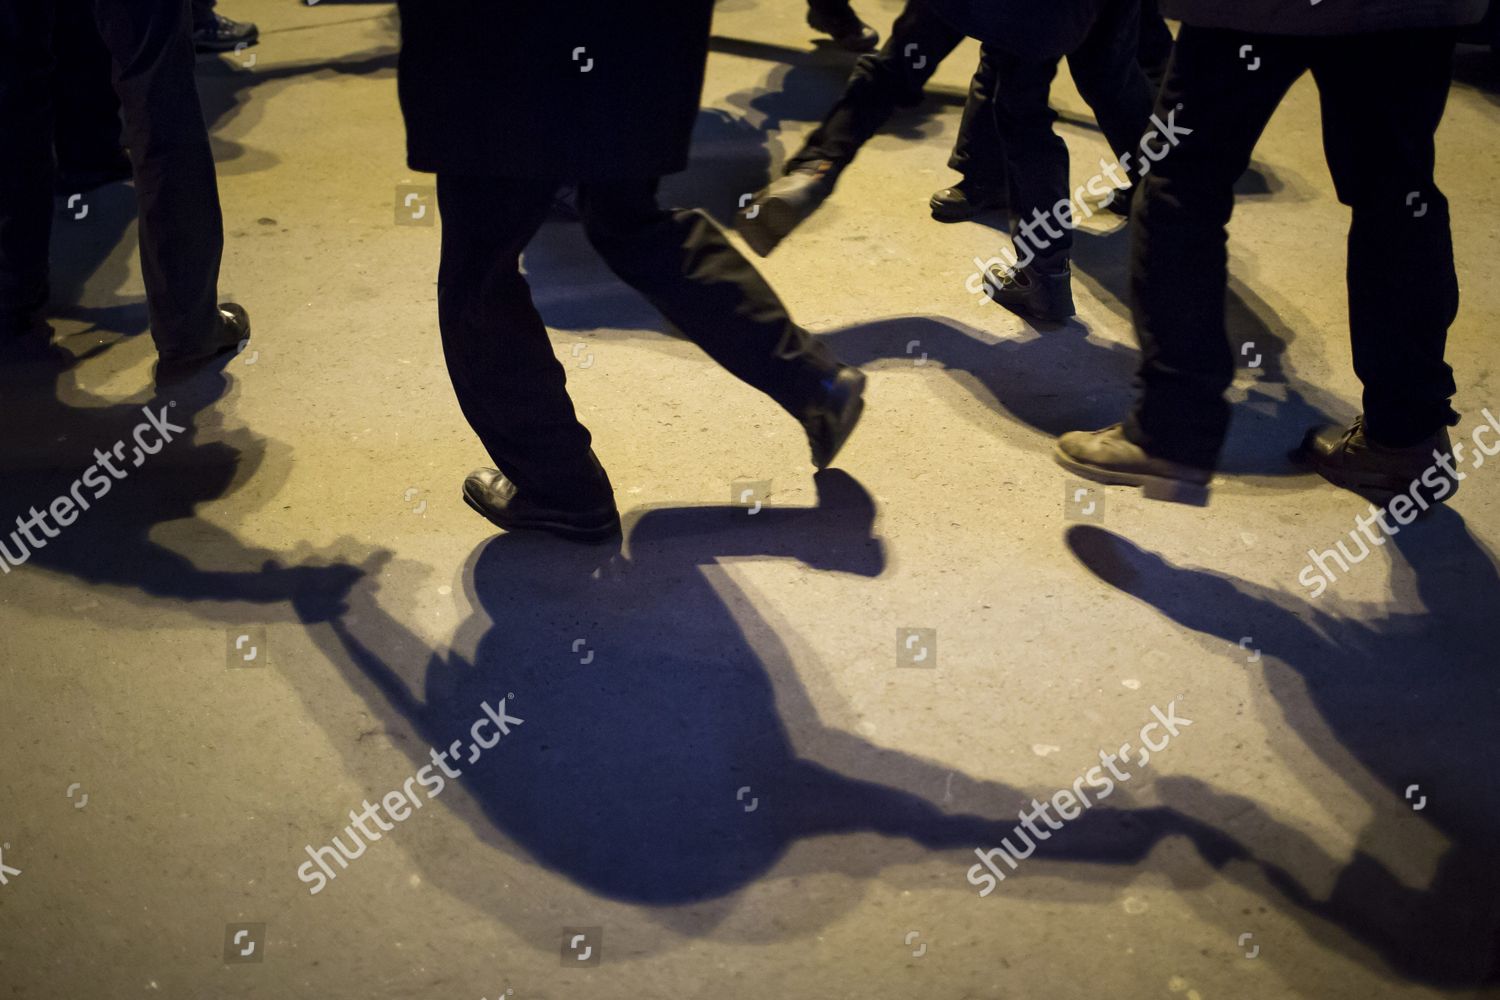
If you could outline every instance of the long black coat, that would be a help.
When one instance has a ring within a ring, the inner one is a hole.
[[[701,93],[714,0],[401,0],[402,44],[399,66],[399,96],[407,128],[409,165],[417,171],[566,180],[664,176],[684,168]]]

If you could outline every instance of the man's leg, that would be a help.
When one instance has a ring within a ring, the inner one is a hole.
[[[778,296],[708,217],[698,210],[662,210],[656,201],[656,179],[590,182],[580,185],[580,211],[587,236],[613,271],[650,301],[664,317],[731,373],[772,398],[807,427],[813,444],[815,465],[824,466],[853,427],[864,376],[839,362],[829,349],[792,321]],[[847,426],[832,430],[835,440],[811,425],[831,415],[847,422]]]
[[[142,266],[153,339],[162,358],[193,356],[214,347],[223,326],[216,302],[223,233],[214,162],[196,88],[187,0],[95,0],[100,31],[113,56],[115,86],[124,110],[126,139],[136,181]]]
[[[442,222],[442,255],[438,282],[439,320],[445,357],[461,410],[501,472],[524,494],[539,504],[574,510],[614,504],[608,482],[592,456],[590,433],[578,421],[566,388],[565,370],[555,355],[520,268],[520,254],[545,219],[557,182],[438,174],[437,191]]]
[[[1139,37],[1137,62],[1150,81],[1153,93],[1160,88],[1165,76],[1173,45],[1173,36],[1159,10],[1159,0],[1141,0],[1139,15]]]
[[[1180,142],[1150,166],[1136,200],[1131,252],[1131,309],[1143,356],[1137,376],[1138,400],[1123,424],[1092,432],[1076,431],[1060,436],[1053,457],[1074,474],[1102,483],[1138,486],[1151,498],[1202,503],[1228,427],[1229,409],[1223,395],[1233,377],[1233,357],[1226,333],[1227,225],[1233,209],[1234,183],[1247,166],[1259,136],[1292,83],[1306,70],[1304,40],[1183,26],[1156,108],[1159,117],[1175,110]]]
[[[1060,59],[1025,59],[1004,51],[994,52],[997,79],[994,117],[1007,162],[1011,237],[1015,266],[993,266],[986,275],[986,291],[996,303],[1031,318],[1055,323],[1074,314],[1069,263],[1073,225],[1068,186],[1069,159],[1067,146],[1052,128],[1057,116],[1049,102],[1050,90]]]
[[[1213,469],[1228,427],[1229,408],[1222,395],[1232,381],[1234,364],[1225,324],[1227,277],[1227,225],[1233,209],[1235,182],[1246,169],[1260,135],[1289,88],[1306,68],[1302,41],[1184,25],[1156,108],[1160,117],[1177,109],[1176,121],[1191,132],[1150,168],[1138,197],[1131,249],[1131,309],[1142,352],[1137,404],[1125,424],[1125,437],[1154,456],[1205,469]]]
[[[861,21],[848,0],[808,0],[808,22],[814,29],[829,34],[840,47],[853,52],[868,52],[873,50],[879,42],[879,35],[875,30]]]
[[[1322,98],[1325,149],[1340,201],[1353,209],[1348,242],[1348,293],[1354,367],[1364,385],[1364,429],[1372,439],[1395,448],[1418,444],[1458,420],[1449,403],[1456,389],[1451,368],[1444,360],[1447,332],[1457,313],[1459,293],[1454,262],[1448,202],[1434,181],[1434,135],[1442,117],[1451,81],[1454,32],[1405,30],[1332,40],[1314,56],[1312,67]],[[1398,76],[1380,72],[1382,60],[1401,66]]]
[[[1093,110],[1100,127],[1116,156],[1124,163],[1127,151],[1131,153],[1127,174],[1134,183],[1138,171],[1136,161],[1140,156],[1139,142],[1146,131],[1153,105],[1152,88],[1137,61],[1139,22],[1139,0],[1109,0],[1082,46],[1068,57],[1069,67],[1080,94]]]
[[[910,0],[894,23],[891,36],[877,54],[861,57],[838,100],[801,148],[786,163],[783,170],[788,173],[818,161],[830,161],[840,171],[851,162],[862,146],[887,122],[897,107],[920,102],[923,89],[943,59],[963,40],[963,36],[926,7],[921,0]]]
[[[963,36],[937,17],[919,0],[910,0],[893,27],[892,35],[879,53],[861,57],[838,101],[800,149],[783,165],[784,175],[759,192],[736,216],[736,228],[758,254],[767,255],[832,193],[838,177],[862,147],[889,119],[897,106],[919,102],[925,84],[943,58],[963,40]]]
[[[110,54],[101,37],[95,20],[92,0],[57,0],[57,21],[54,34],[55,69],[53,78],[55,142],[60,189],[65,195],[131,176],[130,165],[121,142],[120,104],[113,87]]]
[[[52,24],[55,14],[52,2],[41,3],[30,0],[3,0],[0,4],[0,135],[5,136],[6,151],[0,158],[0,339],[30,330],[47,297],[48,258],[53,202]]]
[[[989,209],[1004,206],[1007,188],[1005,155],[995,118],[994,103],[997,83],[993,49],[989,46],[983,46],[977,70],[972,79],[958,134],[948,165],[963,176],[959,183],[935,194],[930,202],[934,217],[940,221],[963,221]]]

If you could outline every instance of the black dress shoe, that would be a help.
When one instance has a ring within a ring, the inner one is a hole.
[[[558,508],[532,502],[519,493],[516,486],[496,469],[482,468],[470,473],[463,483],[463,497],[468,506],[504,530],[539,530],[573,542],[598,543],[610,540],[621,533],[619,514],[612,498],[605,504],[582,510]]]
[[[984,188],[967,179],[933,194],[929,202],[932,216],[936,221],[947,222],[967,221],[988,211],[1006,208],[1009,198],[1005,191]]]
[[[252,45],[258,43],[258,27],[252,23],[236,21],[215,12],[210,20],[193,27],[192,38],[197,52],[220,52],[233,51],[242,46]]]
[[[250,324],[246,310],[236,303],[226,302],[218,306],[219,326],[201,349],[186,353],[160,356],[156,365],[155,378],[159,385],[183,380],[204,371],[220,368],[228,359],[241,350],[250,337]]]
[[[754,196],[751,204],[736,215],[736,228],[755,252],[765,257],[791,232],[817,209],[833,190],[837,175],[834,162],[826,160],[818,160],[799,167],[773,182]]]
[[[808,436],[814,466],[821,470],[830,465],[853,431],[865,407],[862,396],[866,381],[864,373],[854,366],[845,365],[820,383],[817,397],[807,408],[801,419]]]
[[[837,9],[825,9],[809,8],[808,23],[814,30],[831,36],[837,45],[850,52],[861,53],[873,52],[879,44],[879,33],[861,20],[846,2]]]
[[[985,289],[990,298],[1000,306],[1027,317],[1046,322],[1062,322],[1075,315],[1076,311],[1071,291],[1071,269],[1068,261],[1064,259],[1059,262],[1044,266],[1036,261],[1020,269],[995,266],[988,271]]]

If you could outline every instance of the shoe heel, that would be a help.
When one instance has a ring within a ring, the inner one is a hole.
[[[1142,483],[1140,489],[1146,499],[1206,507],[1209,502],[1210,487],[1205,484],[1196,484],[1158,478],[1148,480]]]

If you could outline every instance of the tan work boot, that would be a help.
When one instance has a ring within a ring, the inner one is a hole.
[[[1054,458],[1064,468],[1083,478],[1108,485],[1126,485],[1139,487],[1147,498],[1203,506],[1207,504],[1212,470],[1206,469],[1152,456],[1125,437],[1121,423],[1096,431],[1077,431],[1062,434],[1055,444]]]

